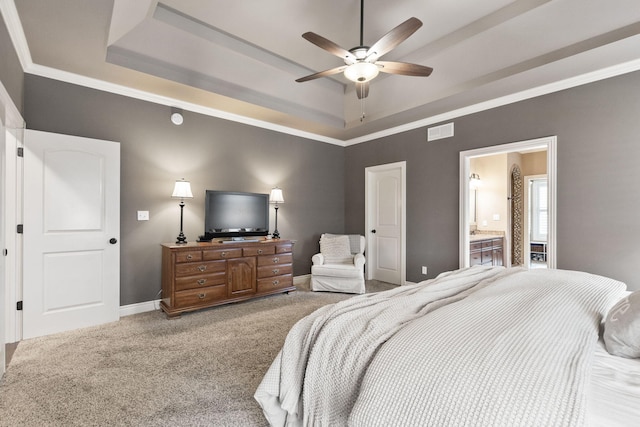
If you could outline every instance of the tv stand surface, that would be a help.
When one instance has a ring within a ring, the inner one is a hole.
[[[246,300],[267,295],[295,291],[293,284],[293,242],[289,240],[273,239],[256,240],[235,241],[229,240],[209,242],[196,242],[184,244],[162,244],[162,299],[159,305],[169,318],[177,318],[183,313],[209,307]]]

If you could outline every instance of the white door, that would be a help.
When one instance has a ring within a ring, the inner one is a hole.
[[[30,338],[119,320],[119,200],[120,148],[119,143],[27,130],[25,134],[24,169],[24,223],[23,338]]]
[[[0,256],[0,378],[5,371],[5,363],[6,359],[5,348],[6,341],[5,332],[6,315],[5,310],[6,305],[5,300],[5,278],[6,270],[5,253],[4,251],[6,247],[5,242],[5,237],[4,233],[6,218],[5,193],[5,163],[6,135],[4,126],[0,122],[0,249],[3,253]]]
[[[371,167],[366,169],[366,205],[367,251],[367,279],[372,280],[378,280],[398,285],[405,283],[405,228],[405,173],[406,162]]]

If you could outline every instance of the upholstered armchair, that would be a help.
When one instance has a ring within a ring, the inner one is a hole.
[[[364,267],[366,260],[364,255],[365,245],[365,237],[360,235],[344,235],[322,234],[320,241],[320,252],[312,257],[311,282],[311,290],[316,291],[325,291],[361,294],[365,292]]]

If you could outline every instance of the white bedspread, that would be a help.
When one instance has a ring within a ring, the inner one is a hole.
[[[610,279],[578,272],[473,267],[441,275],[433,280],[376,294],[365,294],[319,310],[297,323],[290,332],[281,351],[265,376],[255,395],[270,423],[275,426],[319,425],[406,426],[427,425],[581,425],[585,420],[586,408],[585,387],[602,316],[617,300],[626,286]]]

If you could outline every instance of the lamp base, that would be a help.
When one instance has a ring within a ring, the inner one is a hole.
[[[186,238],[182,231],[181,231],[177,238],[176,243],[177,244],[186,244],[187,242]]]
[[[272,238],[275,239],[279,239],[280,237],[280,235],[277,229],[273,231]]]

